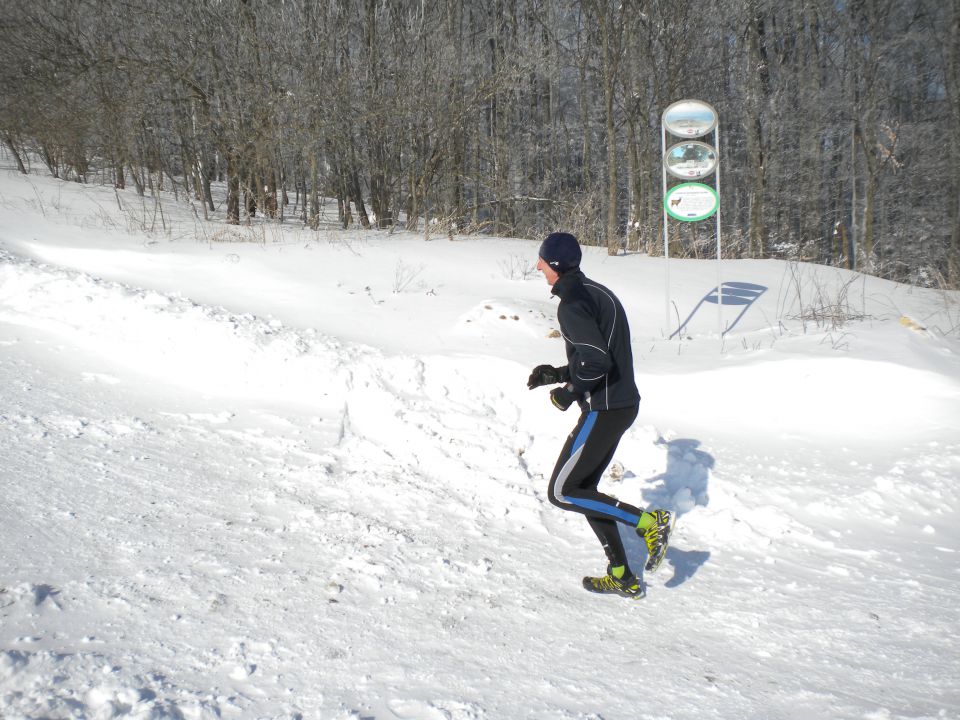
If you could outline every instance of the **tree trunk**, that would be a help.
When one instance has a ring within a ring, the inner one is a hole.
[[[860,269],[868,273],[873,273],[878,264],[874,251],[875,240],[874,235],[875,204],[878,185],[879,165],[876,153],[877,139],[875,129],[869,117],[867,123],[870,127],[864,127],[861,145],[864,152],[866,171],[866,176],[864,180],[864,203],[862,229],[860,236],[860,253],[862,262],[858,263]]]
[[[8,134],[4,134],[4,142],[16,161],[19,173],[27,174],[27,170],[16,148],[10,135]]]
[[[277,174],[275,169],[271,168],[266,170],[266,181],[264,185],[265,199],[265,204],[264,208],[267,216],[272,219],[276,219],[279,217],[278,204],[278,193]]]
[[[617,223],[618,177],[617,163],[616,128],[614,110],[615,80],[619,58],[615,55],[619,47],[619,41],[613,48],[614,39],[611,35],[615,19],[607,16],[606,6],[597,9],[601,17],[600,28],[602,35],[602,46],[603,58],[602,67],[607,155],[607,211],[605,244],[609,255],[616,255],[620,247]]]
[[[588,196],[592,191],[591,157],[592,153],[589,108],[587,71],[588,59],[585,49],[579,65],[579,99],[580,119],[582,135],[580,166],[580,189]]]
[[[226,160],[227,186],[228,190],[227,201],[227,224],[238,225],[240,222],[240,181],[239,170],[237,161],[232,152],[226,153]]]
[[[764,81],[766,70],[765,51],[762,42],[762,37],[764,18],[751,2],[747,28],[748,96],[745,109],[745,121],[749,186],[749,247],[751,257],[762,258],[766,253],[764,217],[765,174],[764,161],[762,114],[762,104],[767,95]]]
[[[319,201],[318,173],[316,152],[311,152],[310,179],[309,202],[309,213],[308,218],[309,226],[314,230],[318,230],[319,226],[319,216],[320,212]],[[307,203],[306,197],[304,202]]]
[[[957,40],[960,35],[960,0],[952,0],[950,6],[947,39],[947,44],[945,82],[947,105],[950,109],[951,137],[954,141],[948,143],[952,159],[950,166],[951,182],[947,184],[948,189],[952,185],[951,195],[952,200],[949,204],[950,234],[947,261],[947,285],[954,289],[960,289],[960,149],[957,144],[957,139],[960,135],[960,50]]]
[[[639,253],[640,249],[640,232],[641,204],[643,200],[643,190],[642,171],[639,160],[639,151],[637,139],[636,123],[632,119],[627,122],[627,138],[628,184],[630,189],[627,237],[627,249],[634,247]]]
[[[357,210],[361,224],[364,229],[370,229],[371,225],[369,219],[369,215],[366,209],[357,172],[352,170],[349,180],[349,197],[353,202]]]
[[[825,235],[823,224],[823,190],[825,186],[822,177],[824,157],[821,135],[823,126],[823,113],[821,105],[822,90],[821,83],[823,74],[822,61],[819,49],[818,23],[814,9],[807,7],[801,16],[802,30],[801,38],[804,44],[804,64],[802,68],[800,105],[803,116],[808,120],[803,123],[801,131],[801,147],[808,150],[803,156],[802,191],[801,205],[803,209],[799,225],[801,257],[805,252],[804,244],[813,239],[816,250],[816,262],[824,255],[821,240]]]

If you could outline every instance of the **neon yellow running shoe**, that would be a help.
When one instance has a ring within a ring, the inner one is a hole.
[[[654,522],[646,529],[638,528],[637,532],[645,540],[649,556],[644,568],[648,572],[655,572],[659,567],[666,553],[673,526],[674,518],[671,512],[664,510],[650,510],[649,512],[654,518]]]
[[[636,576],[627,573],[619,579],[612,575],[609,565],[605,576],[595,577],[588,576],[583,578],[583,587],[588,591],[601,594],[617,594],[628,598],[639,599],[645,597],[645,589]]]

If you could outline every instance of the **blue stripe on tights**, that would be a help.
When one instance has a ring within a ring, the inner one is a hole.
[[[584,445],[590,433],[596,422],[598,411],[591,411],[584,422],[580,432],[576,438],[569,454],[572,456],[576,453],[578,449]]]
[[[571,504],[614,517],[623,521],[633,526],[637,526],[639,522],[639,517],[620,508],[594,500],[567,496],[563,496],[563,500]]]

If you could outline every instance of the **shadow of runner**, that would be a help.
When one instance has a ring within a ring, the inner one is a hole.
[[[667,509],[676,513],[678,520],[697,506],[705,506],[709,503],[708,486],[710,474],[716,463],[712,455],[699,449],[700,440],[685,438],[668,441],[659,438],[657,444],[666,446],[668,453],[666,471],[648,481],[659,484],[644,491],[643,496],[649,507],[658,507]]]
[[[686,438],[667,441],[659,437],[657,444],[666,446],[668,451],[666,472],[645,481],[652,486],[643,491],[645,508],[660,508],[669,510],[674,513],[678,524],[683,521],[683,516],[698,506],[706,506],[709,501],[708,487],[710,474],[716,463],[713,456],[699,448],[701,444],[699,440]],[[665,558],[665,564],[674,568],[674,575],[665,583],[665,587],[677,587],[694,575],[710,558],[710,552],[702,550],[679,550],[672,540]],[[639,576],[647,557],[645,542],[634,532],[621,527],[621,536],[631,567]],[[661,565],[660,572],[665,570]]]
[[[664,583],[665,587],[671,588],[679,586],[695,574],[697,570],[709,560],[711,553],[707,551],[692,550],[688,551],[680,550],[671,545],[668,549],[665,561],[674,568],[674,575]]]

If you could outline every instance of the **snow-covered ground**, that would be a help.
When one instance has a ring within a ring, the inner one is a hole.
[[[680,515],[672,547],[642,601],[586,594],[579,578],[604,571],[605,558],[584,520],[548,504],[545,478],[576,416],[553,409],[545,391],[525,389],[530,366],[564,358],[548,287],[533,268],[536,241],[444,237],[269,225],[230,228],[166,194],[160,207],[129,192],[16,174],[4,160],[0,172],[0,718],[371,718],[382,719],[619,718],[960,718],[960,297],[819,267],[771,261],[725,261],[721,278],[768,288],[721,341],[716,304],[701,307],[680,339],[666,338],[718,281],[715,262],[670,261],[670,327],[663,259],[587,249],[584,270],[619,293],[630,316],[642,404],[640,418],[624,439],[605,487],[631,503],[669,507]],[[635,535],[624,535],[638,570],[646,553]],[[724,307],[727,324],[743,308]]]

